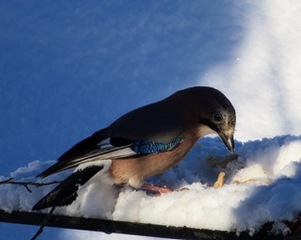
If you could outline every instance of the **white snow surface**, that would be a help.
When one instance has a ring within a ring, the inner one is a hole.
[[[274,221],[273,232],[285,234],[290,231],[281,221],[286,220],[292,221],[301,211],[301,136],[294,136],[286,135],[254,141],[243,142],[236,142],[236,152],[240,158],[227,164],[225,168],[214,166],[210,160],[215,156],[224,156],[228,153],[219,138],[204,138],[195,146],[187,157],[180,164],[164,174],[147,180],[158,185],[166,185],[183,190],[156,196],[151,196],[142,191],[135,190],[129,187],[122,189],[119,194],[116,188],[112,184],[105,173],[101,172],[79,190],[79,196],[75,202],[67,207],[63,207],[56,209],[60,214],[99,218],[174,226],[183,226],[202,229],[222,230],[239,232],[246,231],[252,234],[259,230],[264,223]],[[13,210],[30,211],[33,204],[55,186],[38,187],[30,186],[32,193],[28,192],[23,186],[3,184],[0,187],[0,208],[8,212]],[[37,180],[33,177],[55,161],[46,162],[34,161],[25,166],[18,169],[7,176],[1,176],[0,181],[12,177],[18,181],[50,181],[62,179],[68,173],[55,175],[43,180]],[[224,171],[226,175],[226,181],[224,186],[216,189],[212,186],[220,171]]]

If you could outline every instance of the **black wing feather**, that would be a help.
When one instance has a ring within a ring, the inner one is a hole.
[[[75,167],[79,165],[84,162],[96,160],[99,157],[104,154],[112,153],[115,151],[126,148],[133,142],[124,138],[114,137],[109,137],[104,134],[106,129],[102,129],[91,136],[83,140],[76,144],[62,155],[62,156],[58,158],[58,162],[53,165],[37,176],[43,178],[55,173],[71,168]],[[106,146],[102,147],[101,144],[103,141],[109,139],[110,141],[110,146]],[[123,155],[119,156],[123,158]]]
[[[107,138],[103,136],[92,135],[92,136],[85,139],[81,141],[75,145],[61,156],[61,157],[58,158],[58,162],[50,167],[36,177],[41,177],[43,178],[60,171],[65,170],[72,167],[68,167],[68,164],[69,160],[72,160],[80,157],[96,150],[97,149],[99,149],[98,144],[103,140]]]

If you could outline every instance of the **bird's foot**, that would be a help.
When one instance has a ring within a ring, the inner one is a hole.
[[[145,191],[149,194],[155,196],[160,196],[162,194],[173,192],[174,190],[166,186],[157,186],[150,184],[143,184],[140,189]]]

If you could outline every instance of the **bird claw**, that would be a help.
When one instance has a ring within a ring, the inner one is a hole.
[[[143,184],[141,188],[139,189],[146,191],[148,195],[156,196],[160,196],[160,195],[173,192],[177,192],[189,190],[188,188],[173,189],[166,186],[157,186],[150,184]]]
[[[174,190],[166,186],[157,186],[150,184],[143,184],[140,189],[146,191],[147,193],[148,194],[154,196],[160,196],[162,194],[173,192]]]

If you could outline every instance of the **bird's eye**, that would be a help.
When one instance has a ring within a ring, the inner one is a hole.
[[[218,123],[222,121],[223,117],[222,116],[219,112],[215,112],[211,115],[213,116],[213,120]]]

